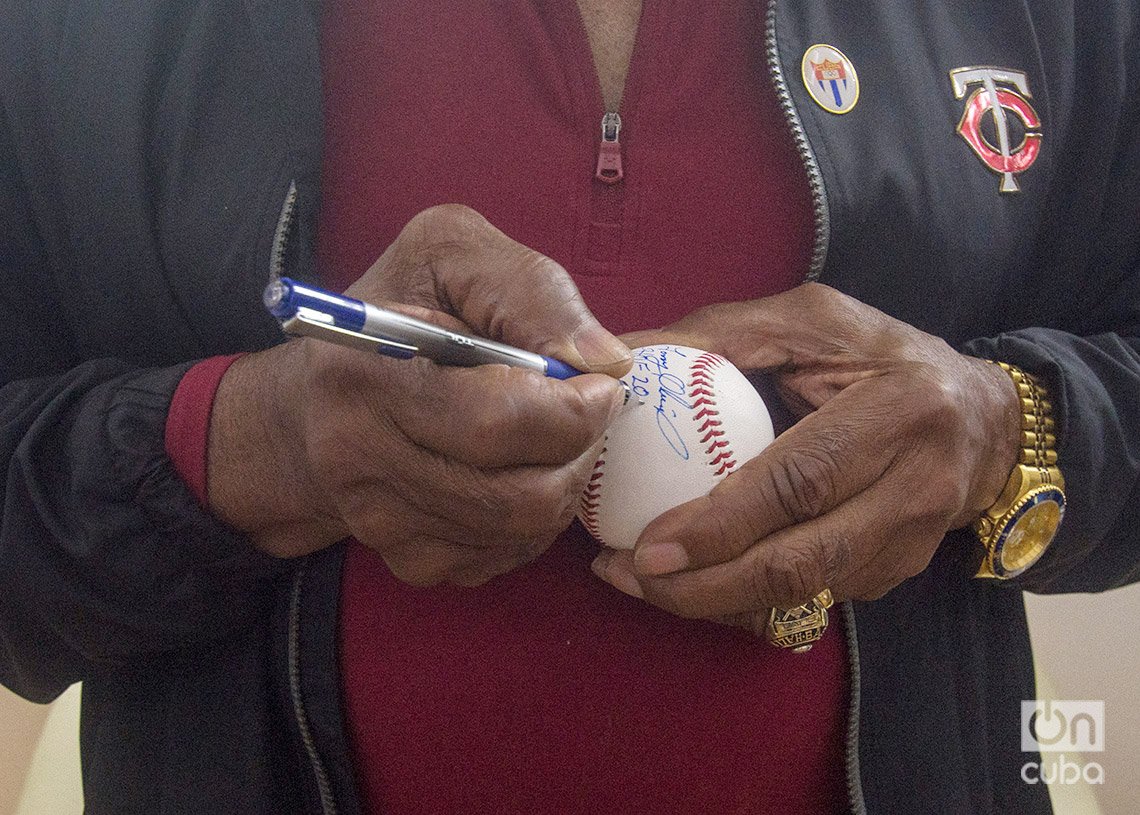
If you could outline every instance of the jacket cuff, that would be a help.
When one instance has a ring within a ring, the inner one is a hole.
[[[1066,510],[1060,530],[1041,560],[1022,575],[1005,583],[1036,592],[1100,591],[1134,580],[1140,572],[1140,555],[1122,531],[1137,523],[1134,492],[1140,472],[1140,444],[1131,428],[1140,426],[1140,406],[1135,399],[1137,360],[1134,352],[1121,337],[1110,334],[1082,338],[1051,329],[1031,328],[966,343],[965,353],[1013,364],[1043,379],[1048,387],[1057,429],[1058,464],[1065,478]]]

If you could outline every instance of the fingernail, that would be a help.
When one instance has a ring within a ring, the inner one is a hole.
[[[613,553],[607,550],[602,550],[591,563],[591,569],[599,578],[606,579],[606,573],[609,563],[612,559]]]
[[[626,594],[639,599],[644,599],[644,594],[635,576],[624,568],[616,565],[615,560],[616,553],[603,553],[594,560],[591,567],[595,574],[601,579]],[[615,568],[610,568],[611,564]]]
[[[673,542],[663,542],[645,545],[635,550],[634,557],[634,566],[639,573],[652,576],[668,574],[686,569],[690,565],[690,560],[686,550],[680,544]]]
[[[600,326],[596,326],[579,331],[574,338],[575,347],[584,362],[593,367],[607,367],[621,362],[630,358],[630,350],[615,337]]]

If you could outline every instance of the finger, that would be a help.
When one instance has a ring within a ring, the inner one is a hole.
[[[706,618],[727,616],[775,607],[787,609],[806,603],[827,587],[839,598],[858,596],[866,590],[880,594],[927,567],[942,535],[924,519],[893,510],[899,498],[895,486],[881,483],[818,519],[780,531],[758,543],[734,561],[699,570],[654,578],[639,578],[639,589],[646,599],[680,616]]]
[[[893,334],[893,327],[901,325],[881,312],[823,284],[807,283],[774,296],[743,302],[717,304],[700,309],[671,325],[666,330],[693,339],[701,348],[719,353],[743,370],[794,369],[827,358],[832,369],[842,369],[845,360],[858,359],[852,349],[864,349],[871,338]]]
[[[379,553],[399,580],[417,585],[431,585],[444,580],[462,585],[477,585],[533,559],[543,552],[555,539],[560,530],[569,524],[568,517],[560,524],[553,524],[541,534],[530,537],[512,537],[508,523],[499,523],[493,531],[471,526],[466,515],[456,518],[424,514],[422,509],[390,491],[373,490],[371,498],[362,494],[351,517],[351,533],[366,546]]]
[[[506,540],[555,537],[572,523],[584,487],[601,448],[601,440],[572,462],[559,466],[531,466],[485,470],[469,467],[432,455],[413,455],[387,471],[347,464],[357,471],[340,475],[344,482],[339,492],[342,515],[367,525],[369,534],[377,540],[410,536],[425,525],[443,523],[443,528],[430,526],[426,529],[437,537],[491,548]],[[390,516],[393,506],[405,510],[395,522]],[[403,530],[397,526],[400,520],[407,524]],[[386,511],[378,512],[375,507],[382,506]],[[355,526],[353,532],[362,537]]]
[[[445,582],[468,587],[478,586],[533,560],[549,547],[553,540],[515,541],[505,542],[493,549],[481,549],[446,540],[421,535],[409,539],[400,546],[378,550],[392,574],[401,581],[415,586],[426,587]]]
[[[617,379],[600,375],[586,375],[560,380],[505,366],[481,366],[473,369],[427,370],[406,389],[397,389],[381,397],[392,401],[388,407],[398,428],[414,443],[448,458],[480,468],[495,468],[542,464],[560,465],[573,461],[596,443],[624,406],[624,393]]]
[[[656,575],[683,570],[698,569],[732,560],[772,533],[824,514],[879,480],[891,465],[895,453],[884,441],[887,432],[897,419],[869,386],[856,385],[782,434],[771,445],[717,485],[708,495],[675,507],[648,524],[635,546],[635,563],[640,574]]]
[[[470,465],[488,468],[536,464],[561,464],[572,461],[599,439],[625,403],[621,383],[610,377],[589,374],[562,381],[522,369],[495,365],[461,368],[442,367],[427,360],[398,361],[306,340],[313,378],[308,390],[336,408],[326,422],[315,423],[314,433],[339,448],[345,443],[337,434],[348,426],[362,447],[404,444]]]
[[[707,339],[703,333],[697,332],[692,333],[674,330],[670,327],[623,333],[619,338],[629,349],[635,349],[653,345],[674,345],[699,348],[701,350],[711,350],[702,345]]]
[[[618,550],[607,548],[603,548],[591,563],[591,569],[599,578],[626,594],[644,600],[644,594],[638,577],[634,571],[632,556],[632,552],[625,550]]]
[[[938,524],[928,525],[918,521],[897,522],[882,532],[883,545],[869,553],[869,558],[859,560],[861,564],[838,577],[830,587],[836,599],[877,600],[906,580],[924,571],[945,536],[945,530]]]
[[[434,296],[480,334],[557,358],[579,369],[620,376],[628,370],[631,360],[628,349],[598,323],[583,301],[570,275],[558,263],[510,239],[473,210],[453,204],[426,210],[411,221],[397,242],[406,243],[411,254],[430,269]]]

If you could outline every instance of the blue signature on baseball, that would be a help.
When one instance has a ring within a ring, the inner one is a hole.
[[[671,346],[653,346],[638,350],[634,356],[633,369],[630,375],[630,387],[635,395],[649,403],[656,399],[655,409],[657,426],[663,438],[675,453],[685,461],[690,455],[686,445],[675,423],[679,411],[684,411],[683,417],[686,421],[693,407],[686,397],[685,383],[677,374],[670,372],[670,361],[677,362],[676,357],[687,359],[688,355],[679,348]]]

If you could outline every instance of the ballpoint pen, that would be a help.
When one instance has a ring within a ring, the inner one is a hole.
[[[557,379],[566,379],[584,373],[559,360],[490,340],[460,333],[384,308],[282,277],[270,281],[264,292],[263,299],[266,309],[281,321],[282,330],[291,335],[312,337],[348,347],[377,352],[400,360],[422,356],[444,365],[469,367],[485,364],[501,364],[528,369]],[[631,388],[623,382],[628,402]]]

